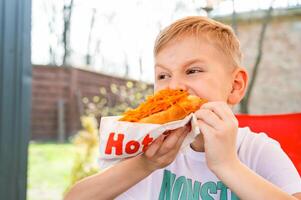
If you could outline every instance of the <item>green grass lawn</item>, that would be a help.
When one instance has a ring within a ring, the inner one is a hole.
[[[75,147],[71,144],[40,143],[31,143],[29,147],[28,175],[27,200],[59,200],[63,199],[63,193],[68,185],[70,180],[70,176],[71,170],[73,164],[75,152]]]

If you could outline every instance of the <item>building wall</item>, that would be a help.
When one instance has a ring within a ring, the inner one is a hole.
[[[267,28],[265,40],[264,41],[262,59],[260,64],[257,78],[255,83],[250,101],[249,109],[250,113],[255,114],[280,113],[295,112],[301,112],[301,7],[295,9],[281,10],[275,11],[271,21]],[[241,42],[242,51],[244,55],[243,64],[247,69],[250,75],[252,75],[252,70],[256,59],[259,36],[262,24],[262,17],[265,13],[256,12],[258,13],[238,15],[238,35]],[[218,20],[231,24],[229,19],[225,18]],[[235,111],[238,111],[238,107],[236,107]]]

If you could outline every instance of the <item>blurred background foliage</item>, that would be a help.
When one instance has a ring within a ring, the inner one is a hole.
[[[103,116],[109,116],[120,115],[129,108],[134,108],[138,106],[141,102],[145,100],[146,96],[147,96],[153,93],[153,89],[152,86],[147,84],[143,82],[138,82],[128,81],[125,85],[121,85],[111,84],[110,87],[110,91],[107,91],[105,87],[101,87],[99,96],[95,96],[91,99],[84,97],[83,100],[84,105],[85,115],[92,116],[96,117],[98,119]],[[114,99],[113,103],[109,100]],[[114,96],[109,96],[109,93]]]
[[[99,171],[97,164],[98,147],[99,143],[98,134],[98,125],[97,121],[94,116],[90,115],[90,116],[81,116],[81,122],[83,129],[76,134],[72,140],[72,144],[75,145],[76,149],[75,157],[71,173],[70,179],[70,183],[66,190],[67,192],[73,184],[74,185],[78,181],[86,177],[94,174]]]
[[[82,100],[85,106],[84,114],[81,118],[82,129],[76,134],[72,140],[72,142],[76,147],[76,154],[70,178],[70,183],[67,189],[67,192],[71,186],[81,179],[99,172],[97,164],[99,140],[98,133],[99,124],[101,117],[121,115],[125,111],[130,108],[135,108],[149,95],[153,94],[153,88],[145,83],[128,81],[125,85],[121,85],[111,84],[110,89],[110,93],[114,95],[116,100],[114,104],[110,104],[110,99],[108,93],[104,87],[101,87],[99,96],[95,96],[91,99],[84,97]]]

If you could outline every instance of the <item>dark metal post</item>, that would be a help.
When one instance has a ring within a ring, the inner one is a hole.
[[[0,0],[0,198],[4,200],[26,200],[27,166],[28,144],[30,136],[30,122],[31,100],[31,43],[30,39],[31,29],[31,0]]]

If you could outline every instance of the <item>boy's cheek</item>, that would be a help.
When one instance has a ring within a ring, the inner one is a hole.
[[[160,90],[168,88],[169,87],[165,84],[156,82],[156,81],[155,79],[154,90],[155,92]]]

